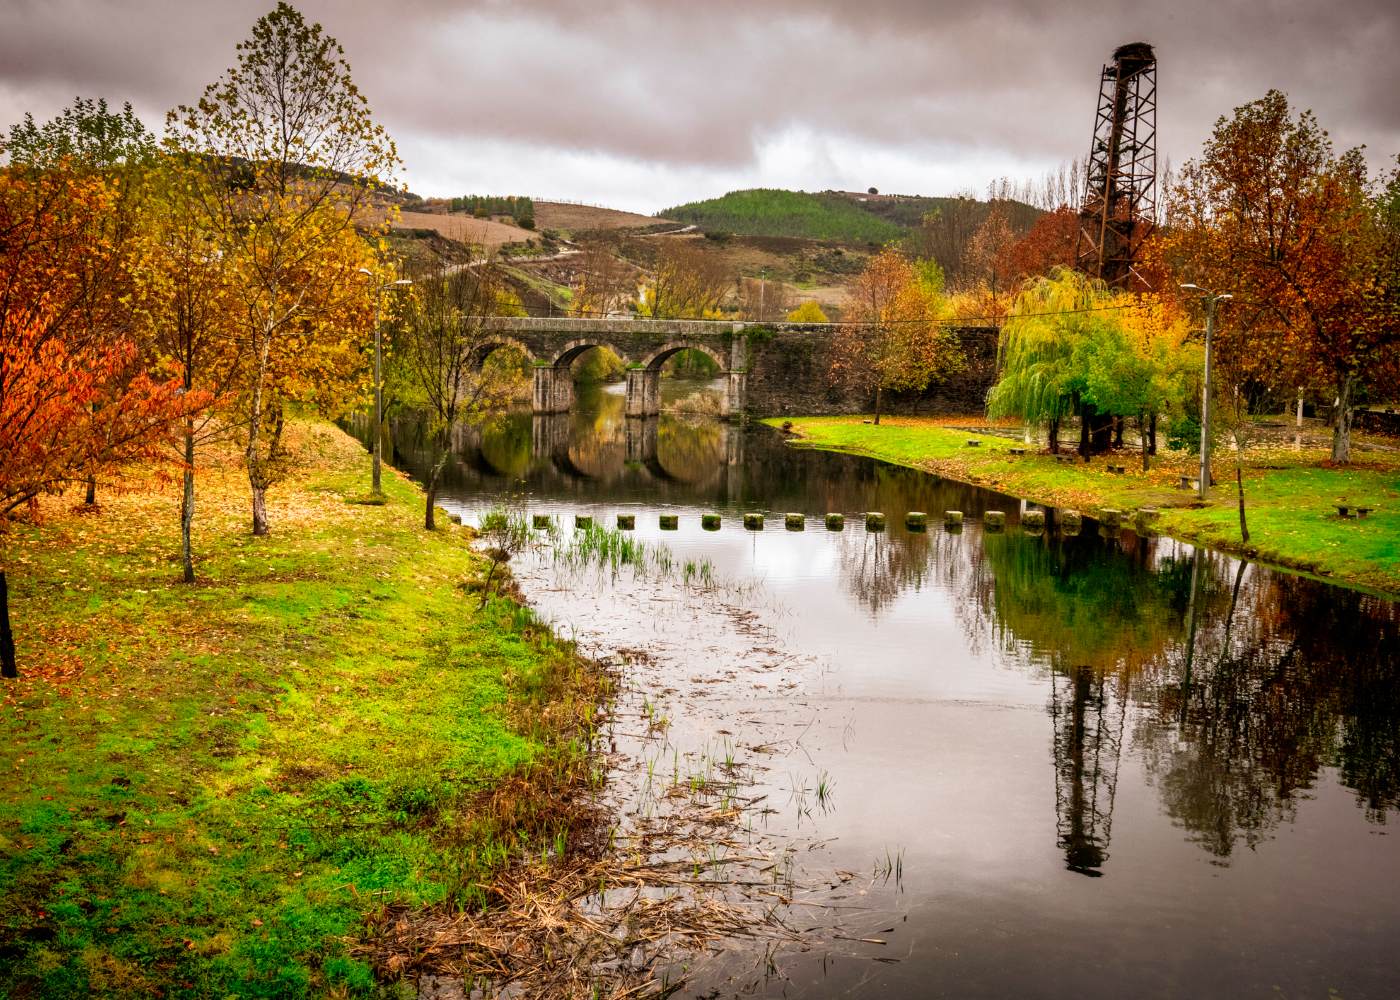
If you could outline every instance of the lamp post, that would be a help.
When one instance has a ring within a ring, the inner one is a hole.
[[[1202,501],[1207,498],[1210,481],[1209,460],[1210,436],[1210,409],[1212,349],[1216,307],[1219,302],[1233,299],[1230,293],[1219,294],[1214,293],[1189,282],[1179,286],[1184,290],[1196,293],[1204,300],[1206,308],[1205,351],[1202,396],[1202,415],[1198,496]]]
[[[377,497],[382,494],[381,484],[382,444],[382,352],[380,318],[380,305],[383,292],[388,288],[409,286],[413,282],[409,279],[400,279],[389,282],[379,282],[374,286],[375,304],[374,331],[374,393],[375,415],[372,452],[372,494]],[[366,268],[360,268],[358,272],[374,280],[375,274]]]

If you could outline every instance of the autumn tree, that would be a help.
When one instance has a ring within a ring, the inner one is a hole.
[[[179,156],[163,156],[153,172],[137,239],[133,307],[152,366],[168,368],[179,376],[183,393],[207,395],[213,405],[199,413],[189,412],[181,428],[182,497],[180,518],[182,575],[185,583],[195,582],[192,535],[195,512],[196,451],[199,446],[232,433],[238,425],[231,410],[245,359],[245,345],[239,324],[241,278],[235,257],[224,253],[216,242],[225,225],[211,225],[206,213],[221,203],[201,188],[210,182],[206,172]]]
[[[738,286],[739,311],[741,318],[762,323],[780,322],[792,306],[791,288],[785,282],[770,280],[765,276],[757,279],[745,277],[740,279]]]
[[[1003,273],[1015,282],[1048,275],[1057,267],[1073,267],[1080,222],[1078,214],[1066,207],[1060,207],[1041,216],[1026,234],[1016,241],[1006,250],[1002,265]]]
[[[958,283],[963,286],[986,286],[994,295],[1007,290],[1014,277],[1008,266],[1008,253],[1017,240],[1004,208],[995,205],[969,240],[964,252]]]
[[[176,108],[167,118],[167,143],[175,150],[187,150],[208,172],[206,219],[218,234],[218,249],[233,260],[239,272],[239,313],[246,360],[240,395],[246,438],[244,455],[251,489],[253,534],[267,533],[266,491],[286,468],[288,457],[282,435],[288,405],[299,399],[346,406],[349,386],[362,371],[359,347],[372,324],[371,288],[357,273],[375,262],[355,226],[375,223],[374,193],[398,169],[397,151],[353,82],[340,44],[286,3],[256,21],[250,38],[238,46],[238,63],[207,88],[196,105]]]
[[[891,247],[872,257],[849,292],[849,315],[855,322],[842,327],[833,342],[832,380],[858,392],[874,395],[874,422],[879,425],[884,393],[894,391],[919,391],[963,368],[965,361],[957,336],[943,324],[941,290],[900,251]]]
[[[652,318],[707,318],[715,315],[733,287],[733,280],[719,255],[707,253],[695,245],[695,241],[679,237],[662,239],[651,281],[644,287],[641,313]]]
[[[119,266],[110,226],[101,220],[113,210],[118,197],[106,180],[89,172],[72,170],[67,159],[36,169],[20,164],[0,170],[0,546],[10,517],[42,496],[159,451],[174,424],[206,401],[181,395],[178,380],[163,380],[145,372],[134,340],[93,325],[94,311],[116,307],[105,283],[94,287],[90,279]],[[0,674],[16,677],[15,651],[8,613],[7,564],[0,549]]]
[[[1237,380],[1256,379],[1271,386],[1327,385],[1337,399],[1332,451],[1333,461],[1349,461],[1351,415],[1358,388],[1363,387],[1400,343],[1394,319],[1372,309],[1382,280],[1377,269],[1383,238],[1360,150],[1338,153],[1310,111],[1294,115],[1284,94],[1271,90],[1265,97],[1237,108],[1231,118],[1220,118],[1199,159],[1187,162],[1170,194],[1167,231],[1160,251],[1177,278],[1234,295],[1235,301],[1219,332],[1220,366]]]
[[[636,297],[638,284],[635,268],[618,254],[616,245],[610,241],[594,240],[584,244],[578,260],[578,276],[573,298],[573,310],[576,315],[587,317],[607,317],[617,311],[625,310]]]
[[[1077,347],[1071,360],[1080,402],[1119,421],[1134,420],[1137,426],[1142,469],[1147,472],[1155,444],[1155,429],[1159,416],[1179,410],[1189,391],[1190,380],[1199,367],[1198,351],[1185,347],[1186,323],[1180,313],[1155,295],[1119,293],[1114,296],[1116,307],[1086,326],[1087,335]]]
[[[98,178],[104,182],[109,194],[104,211],[87,215],[86,225],[98,231],[93,236],[105,249],[104,253],[74,260],[68,323],[85,323],[87,338],[108,337],[120,342],[134,335],[129,311],[122,305],[131,292],[133,273],[129,257],[145,187],[146,176],[155,151],[155,140],[127,103],[119,114],[110,110],[105,100],[79,98],[49,121],[39,125],[30,114],[10,129],[2,144],[11,168],[34,175],[47,171]],[[94,409],[87,417],[89,433],[102,434],[106,426]],[[96,502],[96,470],[89,471],[85,501],[89,506]],[[134,377],[140,370],[134,363],[126,374]]]
[[[500,268],[489,262],[418,281],[395,349],[404,370],[427,403],[431,459],[427,476],[424,528],[435,529],[435,505],[440,477],[448,456],[452,430],[464,419],[473,419],[502,408],[510,401],[510,384],[500,371],[482,363],[494,344],[488,325],[507,289]]]
[[[979,227],[982,217],[982,209],[973,192],[964,192],[942,200],[938,207],[925,214],[911,238],[912,253],[919,258],[935,260],[950,281],[957,283],[968,244]]]
[[[826,314],[816,300],[808,299],[801,303],[787,314],[786,321],[790,323],[809,324],[824,324],[830,322]]]

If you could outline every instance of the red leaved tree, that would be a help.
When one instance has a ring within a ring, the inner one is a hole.
[[[110,324],[94,324],[94,304],[120,305],[102,289],[106,282],[119,280],[120,263],[101,216],[113,207],[111,188],[100,178],[71,173],[62,163],[40,169],[9,169],[0,173],[0,541],[12,515],[45,495],[131,460],[155,455],[183,415],[205,401],[179,392],[179,380],[158,381],[142,370],[140,353],[130,337],[112,336]],[[0,676],[18,675],[8,608],[5,552],[0,547]]]

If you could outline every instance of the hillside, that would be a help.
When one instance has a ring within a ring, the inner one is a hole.
[[[667,218],[645,216],[630,212],[596,206],[544,201],[534,201],[537,229],[552,229],[571,232],[653,227],[671,220]]]
[[[830,192],[813,193],[771,189],[754,189],[731,192],[721,197],[665,209],[660,216],[696,225],[708,231],[721,231],[744,235],[794,237],[852,244],[878,244],[901,238],[907,233],[904,228],[865,210],[860,203],[840,194]]]
[[[907,236],[930,212],[957,213],[968,230],[977,228],[991,209],[991,203],[967,198],[890,195],[832,191],[814,193],[773,189],[750,189],[667,209],[661,214],[670,219],[694,224],[705,230],[756,236],[786,236],[856,245],[880,244]],[[1006,207],[1013,230],[1027,230],[1041,213],[1038,209],[1016,202],[1001,202]]]
[[[536,238],[536,234],[516,226],[462,214],[443,214],[426,212],[402,211],[394,225],[394,229],[411,230],[432,230],[449,239],[463,243],[476,244],[492,250],[507,243],[523,242]]]

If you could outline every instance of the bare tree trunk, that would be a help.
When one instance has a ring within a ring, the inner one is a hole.
[[[1140,443],[1142,470],[1144,473],[1149,471],[1149,458],[1147,420],[1146,416],[1140,412],[1138,417],[1138,421],[1140,436]]]
[[[9,614],[8,589],[5,571],[0,568],[0,678],[18,678],[15,649]]]
[[[1049,449],[1052,454],[1059,454],[1060,448],[1059,438],[1060,426],[1060,418],[1056,417],[1051,419],[1048,423],[1048,441]]]
[[[1352,420],[1351,404],[1355,381],[1355,375],[1348,373],[1339,380],[1338,391],[1338,404],[1335,416],[1331,458],[1334,463],[1347,464],[1350,460],[1350,435]]]
[[[882,392],[881,387],[877,384],[875,395],[874,424],[878,426],[880,423],[881,412]]]
[[[252,497],[252,511],[253,527],[252,534],[256,537],[267,536],[269,529],[266,508],[266,488],[255,485],[251,487]]]
[[[1123,446],[1123,434],[1125,421],[1122,416],[1116,415],[1112,417],[1113,437],[1113,447],[1120,448]]]
[[[1236,469],[1238,496],[1238,508],[1242,542],[1246,544],[1250,541],[1250,536],[1246,521],[1245,494],[1242,478],[1242,469],[1238,451],[1237,449]]]
[[[84,503],[89,506],[95,505],[96,501],[96,478],[95,473],[90,473],[87,479],[86,487],[86,491]]]
[[[1154,412],[1150,416],[1148,428],[1148,449],[1150,455],[1157,455],[1157,432],[1158,414]]]
[[[439,462],[434,465],[429,473],[426,489],[426,499],[424,523],[425,530],[434,531],[436,527],[435,522],[435,505],[441,471],[443,463]]]
[[[184,583],[195,583],[195,577],[192,555],[192,525],[194,514],[195,491],[194,486],[194,469],[195,447],[193,427],[187,423],[185,430],[183,492],[181,512],[181,531],[183,578]]]
[[[265,500],[266,482],[259,447],[263,407],[263,392],[271,343],[272,332],[271,323],[265,323],[257,360],[258,366],[253,378],[254,383],[251,401],[247,443],[245,457],[252,496],[253,536],[265,536],[268,532],[268,527]]]

